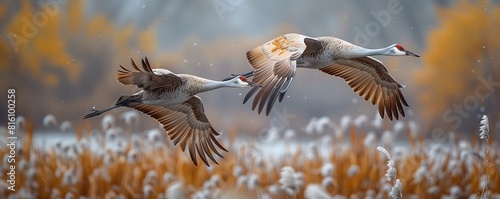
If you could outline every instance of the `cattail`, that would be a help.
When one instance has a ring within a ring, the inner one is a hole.
[[[233,170],[233,175],[234,177],[238,177],[242,175],[243,173],[243,168],[240,166],[238,165],[234,167]]]
[[[149,198],[153,193],[153,187],[151,185],[147,184],[143,187],[143,190],[144,198]]]
[[[28,164],[26,160],[25,159],[21,159],[18,164],[19,169],[22,171],[24,171],[28,169]]]
[[[144,185],[149,184],[157,184],[158,178],[157,172],[155,170],[151,170],[147,172],[146,176],[143,181],[143,183]]]
[[[381,117],[380,118],[378,113],[376,113],[374,120],[372,122],[373,127],[375,127],[377,129],[381,129],[383,124],[383,121]]]
[[[123,131],[121,128],[110,128],[105,131],[105,137],[106,141],[111,142],[116,140]]]
[[[480,135],[480,139],[488,139],[489,135],[489,126],[488,117],[485,115],[483,115],[482,120],[480,122],[481,126],[480,127],[480,132],[479,137]]]
[[[486,175],[482,175],[480,178],[480,187],[486,187],[486,189],[489,188],[490,182],[489,184],[489,179],[488,174],[484,174]]]
[[[267,189],[270,194],[275,195],[279,194],[280,192],[280,187],[278,185],[272,184],[274,185],[270,185]]]
[[[479,133],[480,139],[486,140],[485,141],[485,150],[484,154],[485,164],[486,169],[485,173],[484,181],[482,178],[480,183],[482,187],[481,197],[489,198],[489,171],[490,165],[488,157],[489,148],[488,144],[489,132],[489,123],[487,115],[483,115],[482,119],[480,122],[480,135]]]
[[[348,177],[352,177],[357,175],[359,173],[360,167],[357,165],[351,165],[348,169]]]
[[[111,177],[108,172],[106,167],[99,167],[95,169],[92,172],[92,176],[96,178],[102,179],[107,182],[109,182],[111,181]]]
[[[430,195],[438,195],[440,192],[440,187],[436,185],[435,185],[433,186],[432,186],[427,189],[427,193]]]
[[[17,116],[16,121],[16,129],[19,131],[21,131],[26,129],[26,119],[22,116]]]
[[[124,112],[120,116],[120,118],[124,120],[127,125],[132,125],[134,121],[136,123],[138,122],[139,117],[137,112],[133,110],[132,110]]]
[[[135,134],[132,134],[131,137],[132,148],[135,149],[140,149],[142,145],[142,139],[139,135]]]
[[[327,134],[324,135],[324,137],[323,135],[319,141],[321,145],[326,146],[331,146],[332,142],[333,139],[331,135]]]
[[[161,141],[162,133],[159,129],[152,129],[147,132],[147,140],[152,143],[154,143],[160,141]]]
[[[166,191],[166,195],[167,199],[187,199],[188,197],[187,192],[182,182],[176,181],[178,182],[174,182]]]
[[[254,158],[254,162],[255,166],[259,168],[263,168],[264,166],[264,161],[261,156],[257,156],[255,157]]]
[[[125,152],[127,148],[127,145],[125,141],[126,140],[120,139],[116,141],[114,147],[113,146],[113,151],[117,154],[121,156],[125,156]]]
[[[39,184],[35,181],[33,181],[30,186],[31,190],[31,193],[32,191],[35,195],[36,193],[35,197],[33,198],[37,198],[36,196],[37,196],[40,190],[40,188]],[[45,190],[48,191],[48,189]]]
[[[60,126],[60,131],[63,132],[69,132],[72,128],[73,126],[71,122],[67,120],[66,120],[62,122]]]
[[[115,120],[113,116],[109,114],[106,114],[101,121],[102,128],[103,130],[107,130],[114,127],[115,123]]]
[[[317,141],[311,141],[309,142],[308,142],[305,148],[308,149],[305,152],[305,158],[313,160],[313,159],[317,159],[319,155],[318,149],[318,145]]]
[[[292,129],[287,129],[284,133],[284,137],[286,140],[290,140],[294,138],[295,136],[295,131]]]
[[[259,185],[260,187],[261,181],[260,183],[260,178],[259,176],[255,174],[251,174],[248,178],[247,184],[247,188],[250,190],[256,189]]]
[[[471,194],[468,198],[469,199],[480,199],[480,196],[477,195],[477,193],[475,193]]]
[[[376,140],[376,136],[374,132],[372,131],[370,131],[366,136],[363,142],[364,146],[367,148],[372,148],[374,144],[375,146]]]
[[[238,176],[237,181],[237,183],[238,187],[243,186],[247,184],[248,177],[244,175],[240,176]]]
[[[463,194],[463,193],[460,187],[455,185],[456,186],[452,186],[450,189],[450,196],[453,198],[462,198]]]
[[[64,173],[63,178],[62,185],[68,185],[73,186],[77,184],[78,180],[78,178],[75,169],[69,169]]]
[[[292,168],[287,166],[287,167],[282,168],[281,172],[280,173],[280,178],[279,182],[281,183],[281,188],[289,195],[295,195],[300,189],[303,185],[304,184],[303,179],[303,174],[299,172],[297,173],[296,174]]]
[[[461,171],[462,173],[461,168],[461,166],[457,160],[453,159],[451,159],[450,161],[449,159],[447,171],[451,173],[451,176],[458,176],[462,174]]]
[[[106,199],[117,198],[117,194],[112,190],[110,190],[107,192],[106,193],[104,197]]]
[[[211,193],[216,187],[216,185],[209,180],[208,180],[204,182],[203,185],[203,189],[206,190],[210,191]]]
[[[396,121],[393,126],[393,131],[395,134],[396,135],[397,135],[403,131],[404,131],[405,127],[405,126],[404,122],[400,121]]]
[[[376,192],[372,189],[368,189],[366,192],[365,199],[371,199],[375,198],[376,194]]]
[[[86,138],[82,138],[78,144],[79,144],[78,151],[79,149],[78,153],[80,154],[85,151],[88,151],[90,148],[90,144],[88,139]]]
[[[426,163],[422,162],[417,170],[415,171],[414,176],[414,180],[415,184],[419,184],[422,183],[422,182],[425,177],[428,181],[431,180],[428,173],[428,168]]]
[[[341,118],[340,123],[340,127],[342,130],[344,134],[348,129],[351,123],[351,117],[349,115],[345,115]]]
[[[332,197],[331,195],[320,186],[315,184],[310,184],[312,185],[308,185],[305,191],[305,198],[308,199],[331,199]]]
[[[204,190],[201,190],[193,194],[191,198],[194,199],[208,199],[210,198],[210,194],[209,192]]]
[[[325,164],[321,167],[321,173],[323,177],[331,177],[333,173],[334,167],[335,166],[331,163],[329,162]]]
[[[171,173],[169,172],[167,172],[163,174],[163,183],[165,184],[169,184],[169,183],[174,181],[175,180],[175,176]]]
[[[390,131],[385,131],[382,135],[381,141],[383,146],[385,147],[389,147],[393,145],[394,138],[392,137],[395,137],[391,134],[394,134]]]
[[[72,192],[67,192],[65,196],[65,199],[75,199],[75,197]]]
[[[219,186],[221,182],[221,179],[219,175],[215,174],[216,175],[212,175],[209,180],[210,182],[216,186]]]
[[[337,182],[331,177],[326,177],[322,180],[321,184],[323,188],[336,187],[338,186]]]
[[[413,137],[413,139],[417,137],[419,133],[419,125],[416,121],[412,120],[411,119],[408,123],[408,126],[410,130],[410,135],[412,139]]]
[[[334,123],[330,120],[330,118],[325,116],[318,119],[315,124],[316,130],[319,133],[317,134],[321,134],[323,133],[325,128],[328,127],[333,130],[335,130],[337,128]]]
[[[263,141],[267,143],[273,143],[280,138],[280,129],[277,127],[271,127],[265,134]]]
[[[392,188],[390,194],[391,197],[395,199],[401,199],[402,197],[402,187],[399,179],[397,179],[395,184]]]
[[[356,118],[354,121],[354,125],[358,128],[363,127],[361,126],[365,123],[367,123],[368,119],[368,117],[366,115],[362,114],[357,117]]]
[[[387,165],[389,168],[386,172],[385,176],[387,177],[388,181],[393,182],[396,178],[396,171],[394,162],[392,160],[390,155],[387,150],[382,147],[377,147],[377,150],[385,154],[386,156],[389,160]]]
[[[309,134],[313,134],[315,132],[316,128],[316,124],[317,118],[313,117],[312,117],[309,122],[305,128],[306,133]]]
[[[57,121],[54,115],[50,114],[49,114],[45,116],[43,120],[43,125],[46,127],[53,126],[57,126]]]
[[[27,181],[29,182],[33,182],[34,181],[37,174],[37,172],[35,168],[29,168],[27,172],[27,177],[28,177]]]
[[[61,198],[61,194],[59,190],[54,188],[54,189],[51,190],[50,198]]]

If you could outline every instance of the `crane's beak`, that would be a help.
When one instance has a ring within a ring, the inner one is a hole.
[[[224,79],[221,81],[227,81],[237,76],[245,76],[247,78],[251,77],[252,76],[253,76],[254,71],[250,71],[250,72],[238,74],[231,74],[231,76]]]
[[[258,86],[258,87],[262,87],[263,86],[259,84],[249,80],[246,82],[250,85],[249,86],[253,87]]]
[[[420,55],[419,55],[407,50],[405,50],[406,55],[411,56],[420,57]]]

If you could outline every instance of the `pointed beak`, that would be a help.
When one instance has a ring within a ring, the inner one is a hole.
[[[262,87],[263,86],[259,84],[249,80],[246,82],[250,85],[249,86],[253,87],[258,86],[258,87]]]
[[[247,78],[251,77],[252,76],[253,76],[254,71],[250,71],[250,72],[239,74],[231,74],[231,76],[224,79],[221,81],[227,81],[237,76],[245,76]]]
[[[411,56],[420,57],[420,55],[419,55],[407,50],[405,50],[406,55]]]

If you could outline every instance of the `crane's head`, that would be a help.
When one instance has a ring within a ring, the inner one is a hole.
[[[228,81],[235,87],[247,87],[260,86],[260,85],[254,82],[247,79],[247,77],[243,76],[236,76],[230,80]]]
[[[411,56],[420,57],[419,55],[414,53],[410,51],[405,49],[402,45],[398,44],[394,44],[390,46],[389,47],[389,53],[390,55],[403,56]]]

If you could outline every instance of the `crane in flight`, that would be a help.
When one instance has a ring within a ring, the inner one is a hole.
[[[205,114],[202,102],[196,94],[225,87],[249,87],[257,85],[243,76],[237,76],[224,81],[215,81],[192,75],[186,74],[175,74],[166,69],[152,69],[147,58],[141,60],[142,66],[142,71],[131,59],[131,64],[135,70],[130,70],[120,65],[121,69],[117,71],[117,81],[124,85],[134,85],[142,90],[132,95],[124,95],[119,98],[113,107],[101,110],[92,109],[90,113],[84,116],[85,119],[99,115],[107,111],[120,107],[128,107],[139,111],[153,118],[157,121],[162,124],[169,137],[176,146],[179,143],[183,152],[188,147],[190,157],[194,164],[197,165],[197,154],[206,165],[210,166],[207,159],[207,155],[214,163],[218,164],[212,153],[214,153],[223,158],[215,146],[224,151],[228,151],[218,141],[215,136],[220,134],[213,128]]]
[[[399,44],[393,44],[384,48],[376,49],[369,49],[361,47],[335,37],[319,37],[315,38],[299,34],[289,33],[278,37],[251,50],[246,53],[247,59],[254,70],[240,75],[247,77],[253,76],[252,81],[263,86],[252,88],[244,98],[244,104],[256,93],[252,105],[252,110],[258,109],[259,115],[266,105],[266,115],[269,115],[271,109],[276,100],[281,102],[295,76],[297,68],[318,69],[327,74],[343,78],[352,89],[360,96],[374,105],[377,104],[380,116],[384,119],[384,110],[390,120],[399,118],[399,114],[405,116],[403,106],[409,106],[401,92],[402,86],[391,77],[383,63],[371,56],[377,55],[398,56],[408,56],[421,57],[405,48]],[[233,78],[238,75],[226,79]]]

